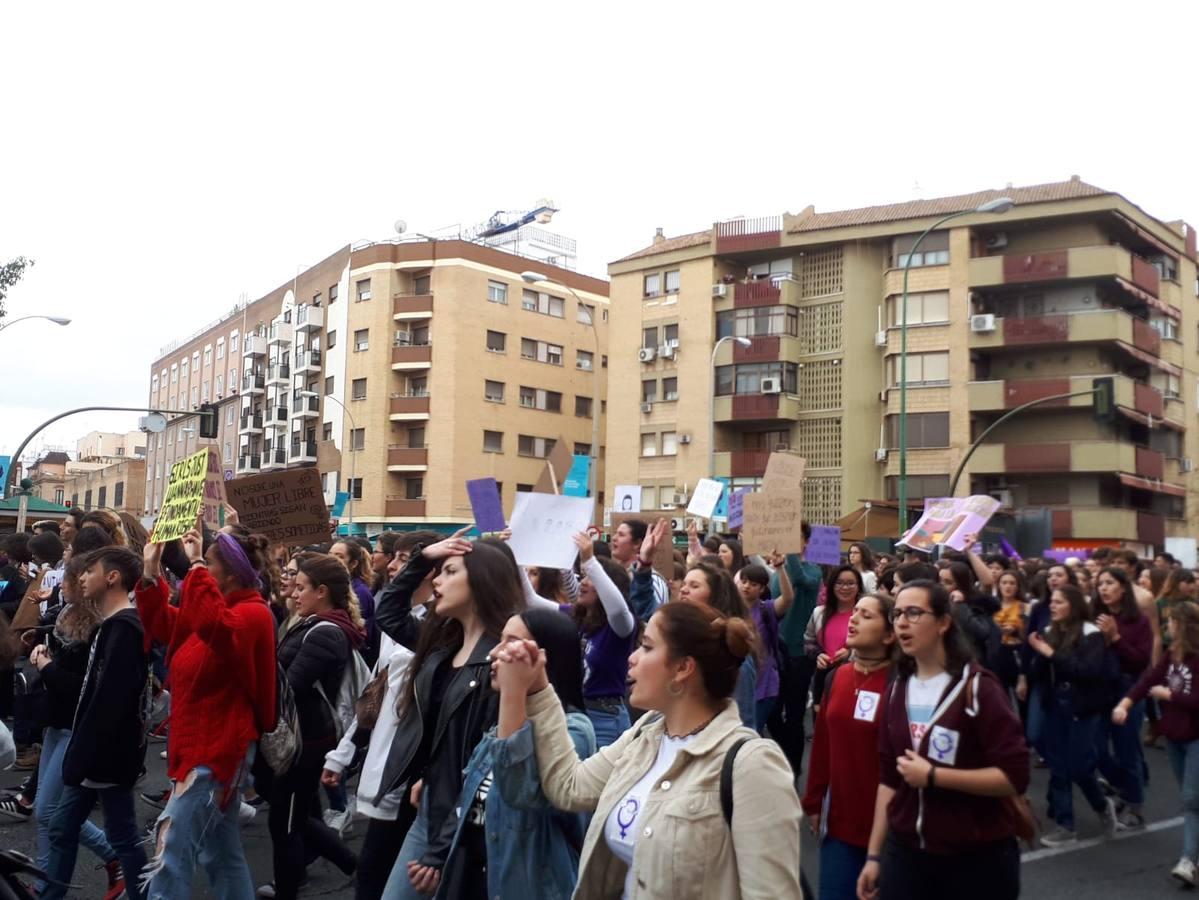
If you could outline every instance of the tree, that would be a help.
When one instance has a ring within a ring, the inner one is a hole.
[[[34,260],[19,256],[7,263],[0,266],[0,319],[6,315],[5,301],[8,289],[15,285],[23,276],[26,270],[34,265]]]

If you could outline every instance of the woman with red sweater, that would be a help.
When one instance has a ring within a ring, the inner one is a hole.
[[[857,602],[850,618],[845,646],[853,653],[851,661],[831,671],[816,723],[806,791],[801,804],[814,832],[821,835],[819,897],[823,900],[855,900],[858,875],[865,864],[879,778],[879,709],[890,678],[895,639],[890,613],[894,603],[887,595],[864,595]]]
[[[262,733],[275,728],[275,669],[274,618],[258,589],[259,577],[267,562],[268,543],[264,536],[219,534],[204,554],[200,530],[191,530],[181,540],[191,568],[183,582],[178,608],[169,603],[170,591],[161,574],[162,544],[146,544],[144,576],[136,591],[137,608],[148,638],[166,644],[172,694],[172,722],[168,743],[168,773],[174,787],[158,822],[156,854],[143,875],[147,898],[178,898],[192,896],[191,884],[197,860],[205,868],[213,893],[222,898],[253,898],[254,889],[239,837],[237,797],[249,749]]]

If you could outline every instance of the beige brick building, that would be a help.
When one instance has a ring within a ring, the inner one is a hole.
[[[1199,452],[1196,416],[1196,239],[1189,225],[1158,220],[1121,196],[1074,179],[1066,182],[861,209],[717,223],[711,230],[669,239],[659,234],[652,245],[610,265],[614,347],[609,374],[613,410],[638,411],[637,426],[612,430],[607,484],[641,483],[644,505],[665,508],[711,470],[740,487],[758,484],[770,450],[786,446],[808,459],[805,506],[812,521],[831,523],[869,498],[897,498],[901,270],[915,237],[942,217],[1006,195],[1017,203],[1007,215],[969,214],[932,233],[912,260],[908,306],[908,497],[945,496],[952,472],[975,436],[1008,409],[1038,397],[1090,388],[1095,375],[1114,376],[1118,416],[1110,425],[1095,421],[1090,397],[1079,397],[1004,424],[974,455],[958,492],[992,493],[1013,508],[1045,507],[1051,511],[1054,546],[1081,547],[1122,542],[1144,550],[1162,547],[1167,536],[1193,536],[1199,524],[1191,467]],[[711,360],[715,341],[726,334],[749,338],[747,348],[726,340]],[[715,446],[708,439],[709,409],[714,409]]]
[[[134,431],[126,433],[116,433],[93,431],[76,441],[76,459],[132,458],[145,456],[146,448],[146,434],[140,431]]]
[[[86,510],[105,508],[119,512],[127,512],[139,518],[144,514],[147,464],[144,459],[133,458],[120,461],[110,461],[98,467],[83,467],[78,464],[69,464],[62,488],[66,499],[72,506]]]

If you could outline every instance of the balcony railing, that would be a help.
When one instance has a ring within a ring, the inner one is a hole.
[[[290,366],[286,364],[277,364],[269,367],[268,374],[268,380],[273,382],[278,381],[287,381],[290,377]]]
[[[261,467],[261,456],[258,454],[248,454],[239,457],[238,464],[238,470],[243,472],[252,471],[258,471]]]
[[[291,457],[294,459],[315,459],[317,454],[317,442],[314,440],[293,440],[291,443]]]
[[[313,348],[295,353],[295,364],[294,368],[298,371],[312,368],[319,369],[321,365],[321,350]]]
[[[300,305],[296,310],[295,325],[297,329],[318,329],[322,327],[324,322],[324,308],[310,305]]]
[[[319,398],[315,397],[298,397],[293,399],[292,404],[292,413],[297,414],[319,413]]]
[[[265,374],[261,372],[249,373],[243,377],[242,386],[243,392],[248,391],[260,391],[265,389]]]
[[[263,416],[261,412],[257,412],[252,414],[243,413],[240,417],[240,429],[244,431],[247,430],[262,430],[263,424]]]
[[[433,307],[433,294],[404,294],[398,293],[393,295],[393,317],[399,319],[415,319],[424,318],[432,315]]]
[[[389,497],[385,499],[385,515],[390,518],[423,518],[426,514],[426,501],[422,499],[413,499]]]

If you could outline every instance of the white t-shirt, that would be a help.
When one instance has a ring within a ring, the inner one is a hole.
[[[639,821],[651,788],[674,763],[679,751],[695,739],[695,735],[672,739],[664,734],[661,740],[655,762],[645,776],[636,783],[613,809],[605,823],[604,836],[609,848],[617,858],[624,862],[628,868],[622,898],[628,900],[632,893],[633,872],[631,867],[637,837],[640,831]]]
[[[912,745],[914,749],[918,747],[926,731],[939,702],[951,680],[949,672],[944,672],[923,681],[914,676],[908,679],[907,690],[907,709]]]

